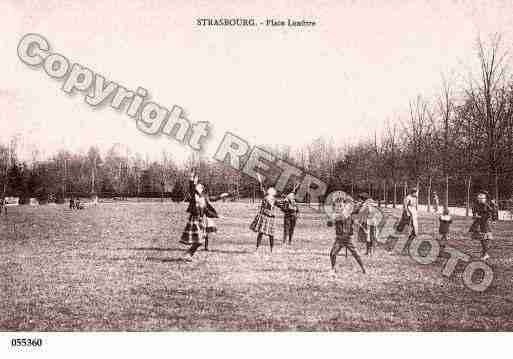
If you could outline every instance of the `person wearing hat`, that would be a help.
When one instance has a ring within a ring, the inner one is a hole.
[[[481,259],[484,261],[490,258],[488,253],[489,243],[490,240],[493,240],[493,237],[490,226],[490,220],[493,215],[493,210],[487,202],[487,196],[483,191],[477,194],[477,201],[474,207],[473,213],[474,221],[471,226],[469,231],[474,239],[480,240],[482,250],[481,253]]]
[[[276,201],[277,206],[281,209],[284,214],[284,218],[283,225],[284,223],[283,239],[283,243],[291,244],[297,220],[299,213],[299,208],[296,202],[295,197],[295,192],[297,189],[297,185],[286,197],[284,201]]]
[[[251,230],[257,233],[256,249],[258,250],[264,235],[269,237],[270,251],[272,252],[274,244],[274,233],[275,217],[276,197],[277,191],[272,187],[270,187],[266,190],[264,189],[261,178],[258,174],[258,179],[260,184],[260,188],[264,196],[260,206],[259,211],[250,225]]]
[[[356,260],[364,274],[366,273],[363,263],[352,241],[354,221],[351,215],[358,213],[358,208],[356,208],[351,198],[345,199],[344,200],[342,208],[332,215],[326,224],[330,227],[335,226],[335,240],[329,253],[331,266],[333,271],[336,272],[336,260],[338,254],[342,248],[346,248]]]

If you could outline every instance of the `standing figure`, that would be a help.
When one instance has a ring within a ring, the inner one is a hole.
[[[371,255],[374,249],[375,244],[377,240],[377,225],[380,223],[374,223],[375,214],[372,212],[379,211],[378,205],[368,194],[364,192],[359,194],[359,202],[356,204],[355,211],[359,216],[358,227],[358,240],[366,244],[366,255]]]
[[[492,209],[492,217],[491,219],[493,223],[497,222],[499,218],[499,206],[496,200],[494,199],[493,198],[490,202],[490,206]]]
[[[69,202],[69,208],[71,209],[75,209],[75,201],[74,196],[71,196]]]
[[[259,211],[250,225],[251,230],[257,233],[257,237],[256,248],[258,249],[261,243],[263,235],[269,236],[270,251],[272,251],[274,244],[274,233],[276,196],[276,191],[273,187],[269,187],[265,192],[260,176],[258,176],[261,191],[264,195]]]
[[[449,229],[452,222],[452,217],[450,216],[448,208],[444,208],[443,214],[439,217],[439,221],[440,247],[443,250],[446,246],[448,239]]]
[[[181,237],[180,243],[191,246],[187,252],[189,256],[186,260],[191,261],[198,248],[202,245],[202,240],[205,240],[206,249],[208,250],[208,233],[216,232],[215,225],[212,221],[208,223],[207,218],[217,218],[218,216],[216,211],[210,204],[204,193],[204,186],[200,183],[198,183],[198,177],[193,171],[190,176],[189,185],[189,204],[186,212],[189,213],[189,218]]]
[[[277,206],[283,211],[284,215],[284,220],[283,243],[288,242],[289,246],[291,244],[297,220],[299,213],[299,208],[295,200],[295,193],[296,187],[293,191],[289,193],[284,201],[278,201]]]
[[[351,215],[356,212],[351,199],[344,199],[342,211],[337,211],[333,219],[328,220],[327,225],[330,227],[334,225],[335,229],[335,240],[330,251],[330,259],[332,270],[336,273],[336,259],[338,254],[342,248],[346,248],[353,256],[359,265],[363,273],[366,273],[363,263],[352,241],[354,220]]]
[[[477,197],[477,202],[475,206],[473,211],[474,221],[471,226],[469,231],[474,239],[479,239],[482,247],[481,258],[484,262],[485,261],[490,258],[488,253],[489,243],[490,240],[493,240],[493,236],[491,230],[490,224],[490,220],[493,215],[493,210],[487,202],[486,194],[480,192]]]
[[[75,201],[75,209],[80,210],[84,209],[84,205],[81,203],[80,198],[77,198]]]
[[[438,213],[439,203],[439,197],[436,191],[433,191],[433,201],[434,209],[435,213]]]
[[[407,218],[409,229],[409,235],[405,246],[405,250],[408,250],[409,246],[418,234],[419,232],[418,218],[417,211],[417,188],[413,187],[415,188],[410,189],[409,194],[405,198],[403,204],[403,218]]]

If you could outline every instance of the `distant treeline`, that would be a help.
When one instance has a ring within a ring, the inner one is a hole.
[[[408,103],[408,113],[385,120],[384,130],[378,133],[371,130],[368,137],[355,144],[341,144],[335,139],[317,138],[307,145],[297,148],[282,145],[261,147],[273,152],[277,157],[290,162],[328,183],[328,191],[341,190],[352,193],[364,191],[381,200],[400,202],[406,187],[419,186],[421,202],[425,203],[432,199],[434,190],[439,194],[440,203],[463,204],[478,190],[488,189],[491,196],[501,199],[511,198],[513,186],[511,179],[513,171],[513,84],[507,54],[501,47],[501,36],[495,35],[486,41],[476,40],[477,72],[442,76],[439,94],[430,100],[420,95]],[[4,195],[20,196],[25,203],[32,196],[43,202],[53,195],[56,201],[63,201],[68,195],[88,196],[94,193],[100,196],[117,197],[169,197],[179,201],[185,198],[188,173],[193,166],[198,170],[201,180],[211,193],[230,192],[236,197],[251,197],[256,195],[258,188],[254,180],[220,163],[202,158],[194,153],[186,163],[177,164],[169,154],[163,153],[160,161],[150,161],[139,154],[129,155],[127,150],[114,145],[103,157],[94,146],[85,155],[62,151],[42,161],[35,152],[32,161],[20,162],[17,157],[17,139],[0,146],[0,166]],[[269,186],[277,179],[279,172],[267,173]],[[344,119],[343,108],[339,118]]]

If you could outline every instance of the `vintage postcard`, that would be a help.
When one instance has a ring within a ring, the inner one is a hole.
[[[203,333],[273,332],[271,341],[284,332],[510,332],[513,328],[512,276],[513,216],[513,4],[506,1],[287,1],[265,2],[225,0],[205,1],[3,0],[0,4],[1,55],[0,118],[0,328],[9,354],[21,350],[44,351],[46,336],[55,333],[197,333],[199,347]]]

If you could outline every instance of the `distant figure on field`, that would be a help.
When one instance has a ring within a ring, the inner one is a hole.
[[[374,217],[371,212],[380,210],[376,208],[379,205],[365,192],[359,194],[359,201],[356,205],[355,210],[360,216],[358,232],[358,239],[366,244],[366,255],[371,255],[374,249],[375,244],[377,240],[377,224],[372,222]]]
[[[419,233],[418,219],[417,212],[417,188],[412,188],[409,193],[405,198],[403,204],[403,211],[401,219],[397,227],[397,231],[402,232],[406,226],[409,226],[409,234],[408,239],[404,248],[407,250],[410,244]]]
[[[284,220],[283,243],[288,242],[289,246],[291,244],[297,220],[299,213],[299,208],[295,200],[295,193],[296,187],[294,190],[287,195],[285,200],[277,202],[278,207],[283,211],[284,215]]]
[[[473,211],[474,221],[470,227],[469,231],[474,239],[478,239],[480,241],[482,249],[481,255],[481,259],[485,261],[490,258],[488,253],[489,245],[489,241],[494,239],[491,230],[490,224],[490,220],[493,215],[493,210],[487,202],[487,197],[485,193],[479,193],[477,197],[477,202],[475,206]]]
[[[496,200],[494,199],[493,198],[490,202],[490,206],[492,209],[492,217],[491,219],[493,223],[497,222],[499,219],[499,206]]]
[[[439,217],[439,227],[440,241],[439,239],[441,249],[444,249],[448,241],[448,237],[450,226],[452,222],[452,217],[450,216],[448,208],[444,208],[443,214]]]
[[[439,203],[439,197],[436,191],[434,191],[433,194],[433,202],[434,212],[437,213],[438,213]]]
[[[75,201],[75,209],[79,210],[83,210],[84,208],[84,206],[78,197]]]

